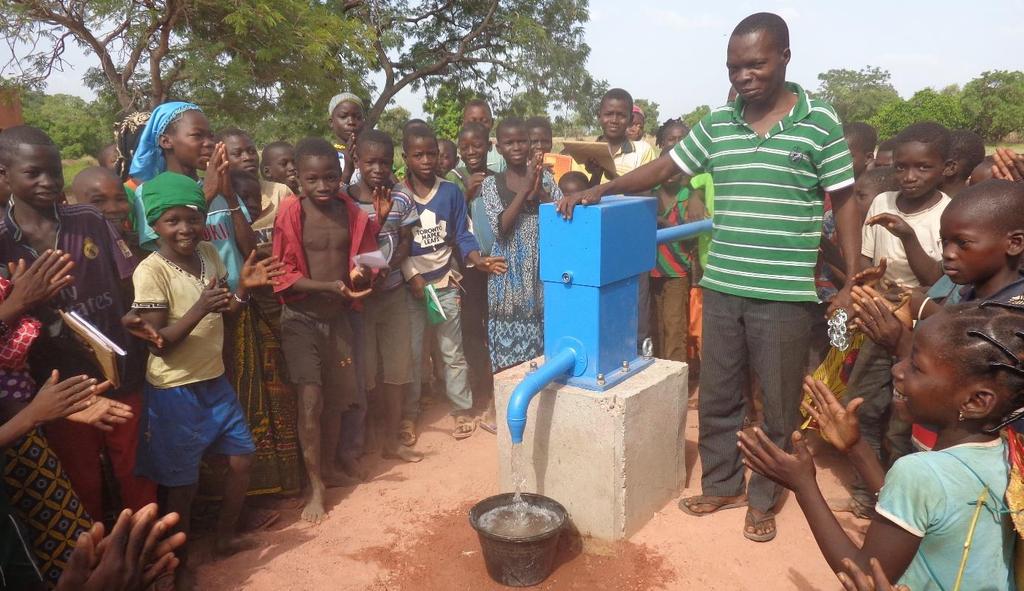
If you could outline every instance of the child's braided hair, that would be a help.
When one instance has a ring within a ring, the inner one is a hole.
[[[966,304],[947,308],[943,326],[947,341],[948,359],[959,367],[960,375],[965,378],[990,378],[1011,394],[999,412],[997,423],[986,431],[995,432],[1024,415],[1024,305],[987,301],[980,304]]]
[[[117,155],[114,165],[114,170],[123,181],[127,181],[132,160],[139,143],[140,136],[151,116],[151,112],[141,111],[128,114],[121,120],[114,125],[114,136]]]
[[[663,146],[667,130],[674,126],[681,126],[684,130],[684,136],[690,132],[690,127],[680,118],[670,118],[662,123],[657,130],[655,135],[656,141],[658,147],[669,147],[667,146]]]

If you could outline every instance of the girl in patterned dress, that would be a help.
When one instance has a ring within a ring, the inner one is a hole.
[[[497,127],[497,149],[507,162],[507,170],[486,178],[482,183],[481,194],[488,220],[495,237],[491,255],[506,258],[509,271],[503,275],[491,275],[488,285],[489,314],[488,331],[493,369],[497,371],[523,363],[540,355],[543,348],[543,288],[539,278],[539,234],[538,211],[539,204],[559,200],[561,195],[552,175],[543,166],[543,154],[531,151],[527,127],[522,119],[509,118],[502,121]]]

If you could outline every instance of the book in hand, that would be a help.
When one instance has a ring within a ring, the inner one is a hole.
[[[427,311],[427,316],[428,322],[432,325],[440,324],[448,319],[444,311],[436,291],[433,285],[427,284],[424,289],[425,298],[424,298]]]
[[[105,379],[111,382],[112,386],[117,389],[120,385],[118,366],[118,358],[126,355],[126,351],[104,334],[100,330],[78,313],[74,311],[69,312],[61,311],[61,316],[64,322],[79,338],[92,355],[95,363],[102,373]]]
[[[583,165],[592,160],[596,162],[605,172],[616,175],[616,167],[607,143],[603,142],[579,141],[564,141],[563,153],[569,155],[577,162]]]

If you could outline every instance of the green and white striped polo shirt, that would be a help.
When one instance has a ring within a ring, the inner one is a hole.
[[[671,152],[671,157],[686,174],[712,173],[716,190],[712,242],[701,286],[727,294],[776,301],[817,301],[814,274],[822,228],[824,194],[853,185],[852,159],[837,115],[828,103],[809,97],[799,85],[787,82],[787,87],[799,96],[793,110],[761,138],[742,120],[743,99],[711,111]]]

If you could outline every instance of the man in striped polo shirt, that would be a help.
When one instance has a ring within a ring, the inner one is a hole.
[[[749,370],[756,372],[764,392],[764,433],[779,446],[789,448],[790,435],[796,427],[816,298],[814,272],[821,235],[824,193],[832,194],[840,241],[849,274],[857,271],[861,224],[850,196],[853,182],[852,159],[837,116],[830,105],[808,96],[801,87],[784,79],[790,56],[788,28],[780,16],[761,12],[741,20],[730,37],[727,54],[728,75],[738,99],[709,113],[670,154],[608,183],[562,199],[558,209],[569,218],[575,203],[597,203],[602,195],[643,192],[682,171],[686,175],[711,172],[716,188],[713,241],[701,286],[705,288],[703,316],[704,346],[700,378],[699,435],[703,494],[680,500],[680,509],[698,517],[722,509],[749,505],[743,534],[753,541],[769,541],[777,534],[773,512],[781,489],[756,473],[744,492],[744,472],[735,434],[742,428]],[[698,199],[688,200],[687,220],[704,218],[705,212]],[[835,297],[834,306],[847,304],[850,294],[845,290]]]

